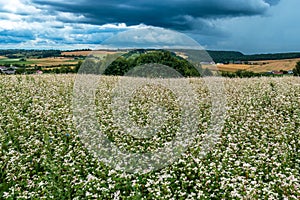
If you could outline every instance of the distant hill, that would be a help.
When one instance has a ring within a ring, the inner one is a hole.
[[[273,60],[292,59],[296,58],[300,58],[300,52],[290,53],[261,54],[257,54],[247,55],[237,51],[220,51],[208,50],[206,51],[216,63],[227,63],[237,61],[254,61]],[[101,52],[105,52],[107,50],[99,50],[95,51],[87,50],[84,51],[80,50],[75,50],[73,51],[61,52],[63,56],[70,56],[72,55],[77,56],[81,55],[85,56],[92,52],[94,53],[99,51],[101,54]],[[194,56],[199,56],[199,52],[198,50],[193,53],[193,50],[189,51],[190,50],[185,51],[190,53],[188,54]],[[203,53],[200,53],[200,58],[202,55],[205,59],[206,55],[206,54],[203,50]]]
[[[209,51],[211,50],[207,51],[207,52],[216,63],[226,63],[232,61],[236,61],[240,60],[240,59],[245,57],[245,55],[240,52],[234,51]]]
[[[216,63],[228,63],[232,61],[253,61],[272,60],[276,60],[289,59],[300,58],[300,52],[298,53],[285,53],[265,54],[260,54],[246,55],[240,52],[234,51],[213,51],[207,50],[208,53]]]
[[[236,51],[216,51],[208,50],[207,52],[212,58],[215,62],[220,63],[227,63],[231,61],[251,61],[272,60],[276,60],[289,59],[300,58],[300,52],[290,53],[286,53],[264,54],[260,54],[246,55],[240,52]],[[95,51],[89,49],[73,50],[68,51],[52,50],[35,50],[13,49],[0,49],[0,55],[9,58],[21,58],[28,57],[26,58],[39,57],[39,58],[56,57],[60,56],[73,57],[71,56],[77,57],[81,55],[86,56]],[[107,52],[105,49],[103,52]],[[109,52],[113,54],[113,51]],[[100,53],[103,51],[99,51]]]
[[[61,55],[61,51],[59,50],[33,50],[15,49],[0,49],[0,56],[3,56],[9,58],[42,58],[57,57]]]

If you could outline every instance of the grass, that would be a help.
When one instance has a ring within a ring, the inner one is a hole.
[[[5,65],[9,64],[14,65],[18,64],[19,65],[33,65],[36,63],[32,61],[20,61],[20,59],[11,59],[3,58],[5,59],[0,59],[0,65]]]

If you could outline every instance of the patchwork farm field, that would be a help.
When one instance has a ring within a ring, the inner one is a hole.
[[[62,52],[61,55],[66,56],[87,56],[91,54],[96,55],[101,55],[114,54],[117,52],[113,51],[107,51],[101,50],[98,50],[94,51],[70,51]]]
[[[133,174],[118,170],[98,160],[96,156],[88,151],[78,132],[76,123],[73,119],[73,109],[72,104],[74,84],[77,75],[40,75],[0,76],[0,199],[293,199],[298,200],[300,195],[300,79],[295,77],[238,79],[223,79],[226,102],[226,113],[224,117],[224,125],[214,146],[204,156],[200,156],[202,145],[210,123],[211,105],[210,97],[212,97],[202,79],[183,79],[189,81],[197,97],[197,107],[199,111],[198,130],[194,141],[175,162],[161,169],[144,174]],[[95,96],[98,107],[98,121],[107,136],[121,148],[125,148],[129,151],[138,151],[137,145],[146,151],[153,151],[159,143],[169,141],[164,135],[169,133],[167,127],[158,138],[137,144],[129,137],[125,140],[123,135],[116,131],[120,124],[112,124],[110,110],[112,90],[121,77],[104,77]],[[172,103],[176,99],[165,97],[161,99],[160,95],[168,95],[168,92],[152,92],[165,90],[144,86],[141,93],[146,99],[159,98],[161,102],[170,101],[170,110],[175,109],[173,121],[169,121],[171,126],[178,123],[177,113],[181,108]],[[141,103],[134,101],[131,108],[135,119],[147,112],[148,107]],[[137,81],[131,77],[132,86]]]
[[[272,60],[252,61],[248,61],[248,62],[253,64],[231,64],[217,65],[218,70],[221,71],[231,72],[235,72],[239,70],[244,70],[251,71],[257,73],[267,72],[272,71],[276,71],[285,70],[283,71],[293,70],[296,64],[296,63],[300,61],[300,58],[295,58],[293,59],[286,59]],[[62,52],[63,57],[64,56],[87,56],[91,54],[91,53],[96,56],[101,57],[109,54],[113,54],[117,53],[113,51],[107,51],[101,50],[103,51],[72,51]],[[215,66],[203,65],[203,68],[207,68],[213,70],[215,70]],[[178,55],[186,59],[188,56],[179,52],[177,52]],[[118,53],[122,54],[122,52],[118,52]]]
[[[92,54],[97,57],[102,58],[108,55],[117,54],[121,55],[125,53],[120,51],[113,51],[97,50],[95,51],[88,50],[84,51],[69,51],[61,52],[61,55],[56,57],[38,58],[31,57],[26,59],[18,58],[14,59],[8,58],[4,56],[0,56],[0,65],[12,65],[32,67],[38,66],[39,67],[56,67],[60,65],[72,65],[74,66],[86,56]],[[235,72],[241,70],[251,71],[256,73],[260,73],[272,71],[276,71],[285,70],[283,71],[293,70],[297,62],[299,62],[300,58],[296,58],[292,59],[271,60],[253,61],[247,61],[253,64],[226,64],[216,65],[219,71],[231,72]],[[204,63],[203,68],[207,68],[214,71],[216,68],[215,66],[205,65]],[[176,53],[185,59],[187,56],[178,52]]]
[[[47,67],[49,66],[68,65],[75,65],[79,62],[78,61],[73,58],[57,57],[43,58],[38,59],[34,58],[27,59],[23,61],[22,59],[11,59],[4,57],[0,58],[0,65],[5,65],[9,64],[14,65],[18,65],[35,66]]]
[[[295,59],[288,59],[278,60],[274,60],[258,61],[257,63],[258,65],[250,67],[251,68],[247,69],[258,73],[260,72],[271,71],[273,70],[278,71],[283,70],[287,71],[289,70],[293,70],[296,65],[300,60],[299,58]]]

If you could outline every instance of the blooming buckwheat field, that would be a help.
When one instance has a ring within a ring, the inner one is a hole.
[[[172,163],[158,170],[154,170],[143,174],[126,172],[100,162],[96,155],[87,149],[86,143],[90,142],[81,137],[74,119],[72,104],[75,75],[24,75],[20,76],[0,76],[0,199],[296,199],[300,199],[300,79],[295,77],[243,79],[224,79],[225,95],[227,102],[223,128],[213,148],[209,149],[205,156],[199,156],[210,123],[211,109],[210,95],[202,79],[187,79],[197,94],[198,99],[190,107],[198,107],[197,132],[188,148]],[[138,135],[139,131],[130,130],[136,134],[131,135],[125,134],[122,130],[132,128],[127,124],[122,124],[122,118],[114,115],[123,113],[110,110],[113,89],[119,77],[106,77],[95,93],[96,116],[101,130],[116,146],[127,151],[136,152],[150,152],[173,140],[179,127],[181,109],[174,94],[170,89],[149,84],[137,89],[129,103],[129,117],[137,125],[144,127],[149,124],[154,127],[158,116],[152,113],[153,104],[162,110],[165,125],[159,133],[143,138]],[[136,81],[132,77],[132,84]]]

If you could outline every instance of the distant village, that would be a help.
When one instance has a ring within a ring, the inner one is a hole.
[[[18,68],[19,69],[21,68],[14,66],[8,66],[10,67],[4,66],[0,66],[0,74],[11,75],[19,74],[17,72]],[[38,74],[43,74],[43,71],[39,70],[37,70],[33,73]]]
[[[0,66],[0,74],[5,74],[9,75],[16,74],[16,69],[17,71],[18,67],[12,66],[8,67],[4,66]]]
[[[290,75],[294,74],[293,70],[284,71],[282,70],[280,71],[269,71],[265,73],[268,74],[273,75],[271,74],[276,75],[290,74]]]

